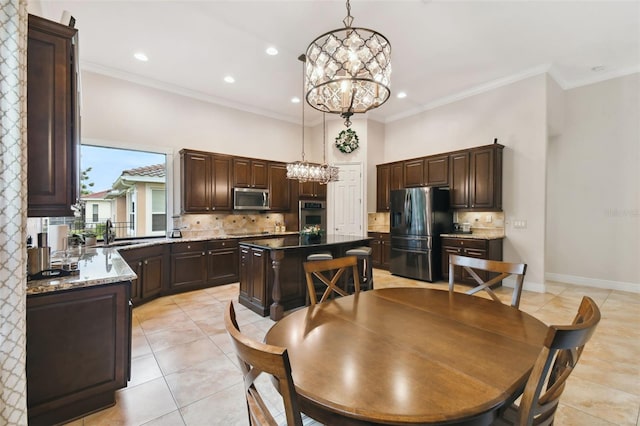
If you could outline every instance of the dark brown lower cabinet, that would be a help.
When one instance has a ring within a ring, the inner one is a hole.
[[[115,404],[115,391],[126,386],[130,374],[131,326],[130,281],[50,293],[27,296],[26,323],[27,327],[26,342],[27,405],[29,425],[49,425],[63,423]]]
[[[171,249],[171,277],[170,292],[172,293],[203,288],[207,285],[207,265],[206,242],[193,242],[173,243]]]
[[[207,263],[207,283],[210,285],[219,285],[231,283],[238,281],[239,275],[239,249],[237,240],[223,240],[219,241],[211,241],[207,243],[207,252],[208,256]]]
[[[370,232],[369,231],[368,236],[374,238],[371,240],[372,256],[372,266],[375,268],[389,270],[390,266],[389,260],[390,260],[390,233]]]
[[[168,269],[169,265],[168,254],[169,250],[168,246],[162,245],[147,247],[119,251],[121,255],[139,278],[132,280],[131,293],[131,299],[134,305],[146,302],[161,295],[167,285]]]
[[[493,239],[489,240],[485,239],[442,237],[442,262],[443,280],[449,280],[449,255],[453,254],[463,256],[491,260],[497,260],[501,261],[503,257],[502,239]],[[477,284],[473,277],[460,267],[455,267],[454,272],[455,282],[472,285]],[[486,271],[476,271],[482,280],[487,280],[488,276]]]

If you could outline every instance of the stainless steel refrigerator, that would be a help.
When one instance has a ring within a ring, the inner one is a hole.
[[[390,270],[392,274],[431,282],[439,280],[442,276],[441,265],[441,241],[440,234],[451,232],[453,219],[452,213],[449,209],[449,190],[435,187],[420,187],[391,191],[391,211],[390,216],[391,247]]]

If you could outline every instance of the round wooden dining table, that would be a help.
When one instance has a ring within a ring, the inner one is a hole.
[[[307,307],[291,313],[274,325],[265,336],[265,343],[286,347],[289,354],[294,381],[302,412],[324,424],[453,424],[482,425],[491,423],[500,407],[511,401],[520,394],[543,344],[547,329],[546,325],[528,314],[508,305],[479,297],[439,290],[419,288],[387,288],[368,291]]]

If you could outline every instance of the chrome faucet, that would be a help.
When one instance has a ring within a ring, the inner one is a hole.
[[[106,221],[104,233],[103,237],[104,239],[104,244],[107,245],[113,242],[115,238],[115,234],[113,231],[113,225],[111,220],[107,219]]]

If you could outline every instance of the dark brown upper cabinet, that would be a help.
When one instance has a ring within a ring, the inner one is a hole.
[[[447,186],[449,183],[449,155],[438,155],[404,161],[404,187],[435,186]]]
[[[321,184],[317,182],[304,182],[299,184],[299,199],[326,199],[327,190],[327,186],[325,184]]]
[[[27,94],[28,216],[36,217],[49,216],[73,216],[71,206],[77,202],[79,184],[79,163],[78,159],[79,133],[77,93],[77,30],[30,14],[28,20],[27,67]]]
[[[268,161],[244,158],[234,158],[233,163],[233,177],[234,187],[256,188],[267,189],[268,187]]]
[[[502,153],[504,146],[496,144],[471,149],[466,151],[450,154],[450,172],[451,208],[456,209],[481,210],[481,211],[492,210],[500,211],[502,207]]]
[[[502,210],[502,158],[503,146],[495,144],[489,146],[471,150],[470,157],[470,174],[469,203],[471,209],[488,210]]]
[[[204,213],[218,211],[228,211],[232,209],[231,174],[232,157],[219,154],[186,150],[181,150],[181,198],[182,202],[181,209],[182,213]]]
[[[450,207],[453,209],[465,209],[469,208],[469,152],[459,152],[450,155],[450,177],[449,181],[450,193]]]
[[[377,166],[377,186],[376,209],[379,212],[387,212],[390,208],[390,191],[404,188],[404,162],[395,162]]]
[[[290,187],[290,181],[286,176],[287,171],[285,163],[269,162],[269,182],[270,204],[270,209],[273,211],[290,211],[290,198],[291,194]]]

